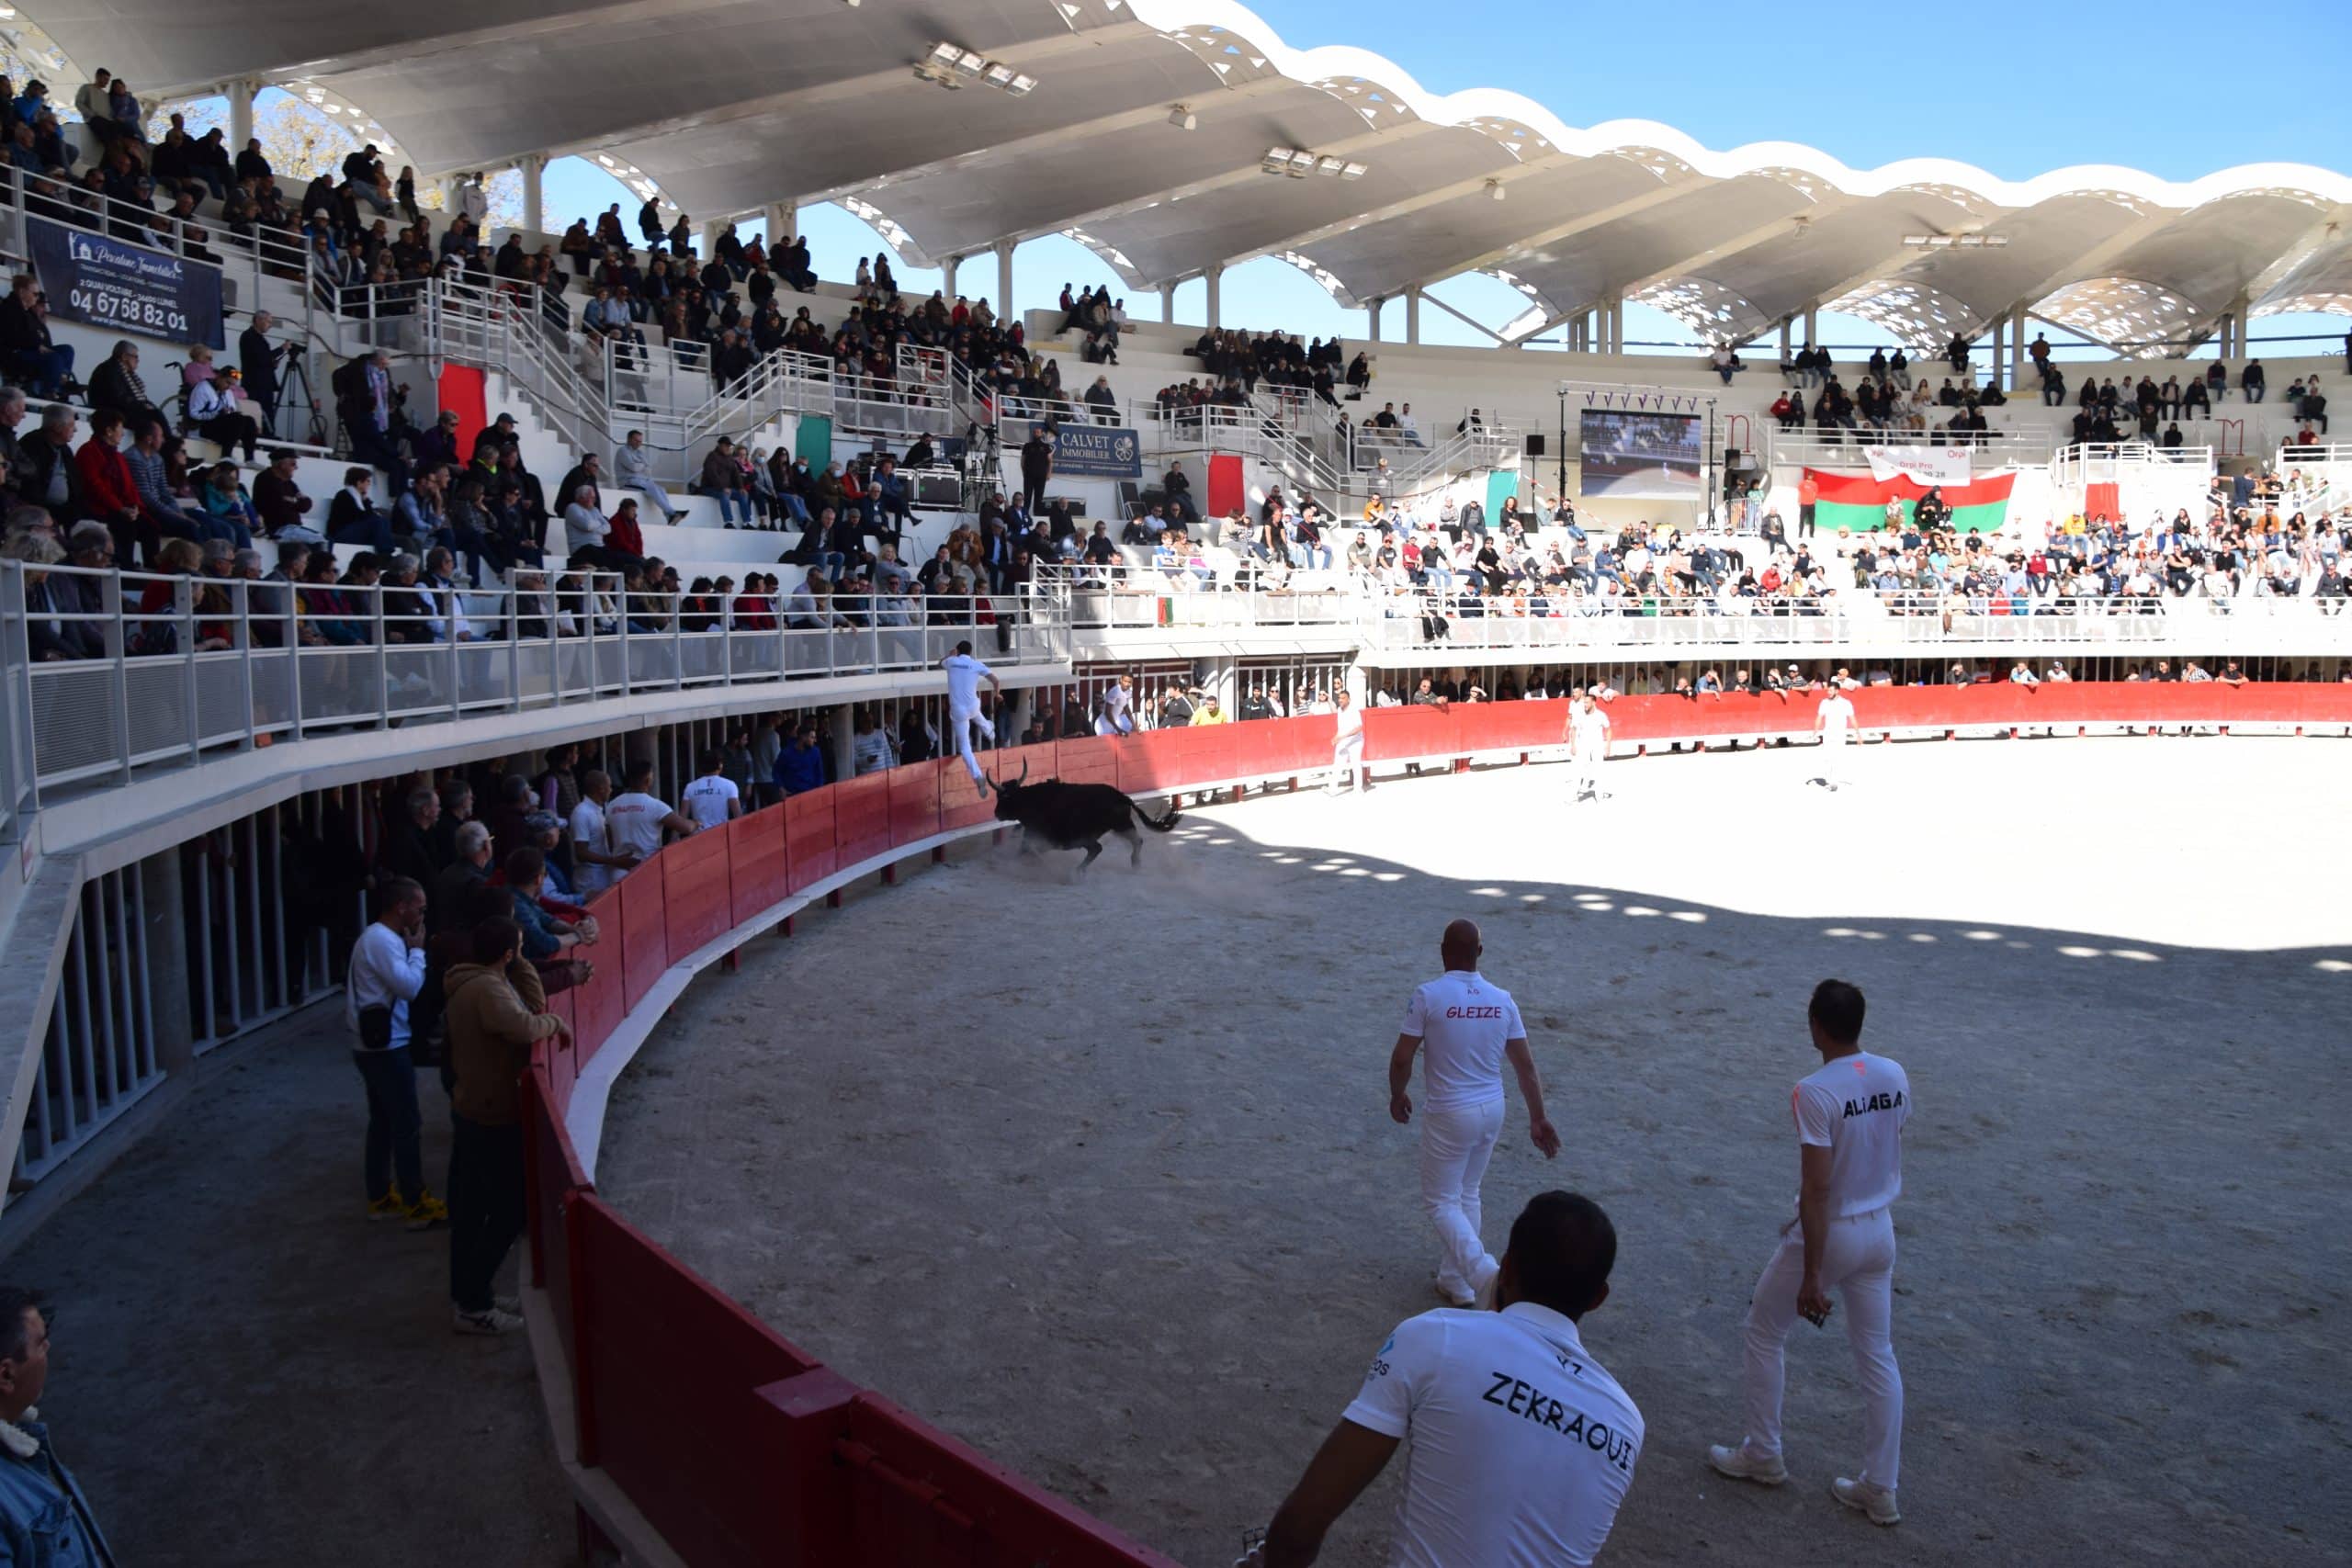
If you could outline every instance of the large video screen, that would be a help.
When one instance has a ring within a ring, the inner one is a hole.
[[[1702,499],[1703,434],[1701,415],[1600,409],[1581,410],[1580,436],[1581,486],[1585,496],[1696,502]]]

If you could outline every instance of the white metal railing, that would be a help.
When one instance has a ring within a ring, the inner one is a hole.
[[[2276,449],[2275,463],[2281,471],[2290,467],[2344,465],[2352,467],[2352,443],[2335,443],[2324,440],[2312,444],[2283,443]]]
[[[1631,610],[1600,609],[1591,598],[1570,594],[1566,614],[1514,615],[1494,601],[1480,602],[1477,614],[1464,614],[1464,603],[1401,592],[1374,602],[1376,615],[1365,624],[1365,646],[1389,651],[1472,649],[1551,653],[1593,649],[1646,649],[1672,652],[1726,649],[1877,647],[1984,644],[2071,647],[2091,653],[2106,649],[2179,649],[2190,653],[2317,653],[2352,645],[2352,623],[2340,615],[2343,600],[2248,597],[2223,600],[2160,596],[2108,600],[2026,595],[1889,598],[1853,593],[1829,608],[1760,607],[1752,614],[1724,613],[1713,601],[1654,602]]]
[[[1056,601],[890,593],[830,597],[678,594],[628,588],[611,573],[517,570],[514,588],[463,592],[424,584],[291,584],[272,580],[119,572],[0,561],[0,615],[6,617],[14,803],[34,807],[42,790],[130,779],[139,770],[328,730],[385,728],[666,691],[926,670],[967,637],[994,663],[1054,664],[1068,660],[1068,626]]]
[[[1839,430],[1836,439],[1821,432],[1811,417],[1804,425],[1786,431],[1770,418],[1758,420],[1766,465],[1859,466],[1865,461],[1864,451],[1869,446],[1925,446],[1967,447],[1979,464],[1994,467],[2030,465],[2048,461],[2052,452],[2052,436],[2048,428],[2030,426],[1970,433],[1932,430],[1919,432],[1870,427]]]
[[[1035,569],[1031,590],[1064,607],[1057,619],[1073,634],[1148,628],[1218,629],[1291,628],[1345,628],[1351,634],[1365,619],[1362,597],[1341,571],[1305,570],[1286,573],[1277,589],[1250,563],[1221,572],[1218,560],[1197,550],[1184,549],[1170,553],[1154,551],[1159,558],[1152,566],[1046,564]],[[1250,591],[1225,591],[1244,582]]]
[[[2069,444],[2059,448],[2050,458],[2050,475],[2053,488],[2063,492],[2085,483],[2114,480],[2127,468],[2137,466],[2166,465],[2211,472],[2214,450],[2209,446],[2165,447],[2145,441],[2108,444]]]

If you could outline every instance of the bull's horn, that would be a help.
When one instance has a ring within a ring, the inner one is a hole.
[[[1020,778],[1015,781],[1016,786],[1025,784],[1025,780],[1028,770],[1028,763],[1024,757]]]

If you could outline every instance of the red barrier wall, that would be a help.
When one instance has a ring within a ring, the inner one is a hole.
[[[574,1032],[541,1047],[524,1088],[533,1279],[547,1288],[571,1373],[582,1463],[603,1466],[672,1546],[694,1564],[809,1563],[814,1568],[928,1568],[936,1563],[1054,1563],[1056,1568],[1174,1567],[874,1394],[854,1390],[746,1314],[594,1196],[564,1122],[578,1073],[671,964],[824,876],[886,864],[894,848],[992,818],[992,807],[952,759],[840,783],[669,847],[593,903],[602,939],[587,951],[596,976],[551,999]],[[1850,693],[1863,733],[2086,726],[2352,726],[2352,685],[2084,683],[1863,689]],[[1110,783],[1138,795],[1245,777],[1272,779],[1329,766],[1333,719],[1313,716],[1007,749],[986,759],[990,775]],[[1440,761],[1471,753],[1532,750],[1558,744],[1567,705],[1540,702],[1371,710],[1365,719],[1370,760]],[[1820,694],[1622,698],[1608,706],[1618,743],[1728,739],[1810,732]]]
[[[622,942],[620,953],[626,1010],[633,1010],[669,964],[664,901],[664,874],[667,851],[632,869],[614,891],[621,917],[617,922]]]
[[[661,854],[664,879],[663,901],[666,911],[666,953],[673,961],[689,954],[730,929],[734,925],[729,872],[729,832],[703,832],[668,846]]]
[[[834,785],[788,797],[782,805],[787,850],[789,891],[797,892],[832,874],[840,862],[835,848]]]
[[[785,808],[779,804],[736,819],[728,829],[727,857],[730,864],[731,925],[740,925],[785,898],[789,892],[789,870],[785,832]]]

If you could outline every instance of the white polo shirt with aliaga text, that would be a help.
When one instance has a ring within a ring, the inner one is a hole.
[[[1791,1103],[1801,1144],[1832,1150],[1828,1205],[1832,1219],[1864,1214],[1890,1205],[1901,1191],[1901,1133],[1912,1108],[1907,1077],[1898,1063],[1863,1052],[1830,1060],[1794,1087]]]
[[[1510,995],[1476,972],[1451,970],[1439,978],[1424,984],[1414,991],[1399,1032],[1423,1041],[1425,1100],[1429,1109],[1441,1110],[1478,1106],[1503,1098],[1502,1067],[1506,1043],[1526,1035],[1521,1016]]]
[[[1403,1322],[1376,1356],[1345,1420],[1407,1443],[1406,1468],[1387,1563],[1394,1568],[1546,1568],[1590,1564],[1603,1545],[1629,1486],[1644,1435],[1643,1416],[1621,1385],[1586,1354],[1574,1321],[1531,1303],[1515,1303],[1499,1312],[1439,1309]]]

